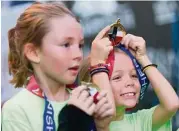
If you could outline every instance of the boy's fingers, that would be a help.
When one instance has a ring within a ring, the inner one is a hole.
[[[108,26],[107,26],[99,32],[97,36],[96,36],[94,41],[97,40],[99,40],[103,38],[106,34],[107,33],[109,32],[110,28],[109,24]]]

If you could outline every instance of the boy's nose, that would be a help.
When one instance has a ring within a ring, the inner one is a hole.
[[[129,78],[126,80],[125,87],[129,87],[134,86],[134,81],[130,78]]]

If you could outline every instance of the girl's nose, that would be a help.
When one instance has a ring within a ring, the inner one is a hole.
[[[72,55],[74,60],[81,61],[83,57],[83,53],[82,49],[79,48],[79,46],[74,48],[73,49]]]

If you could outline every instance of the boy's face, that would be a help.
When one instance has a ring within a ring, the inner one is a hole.
[[[42,47],[40,53],[40,67],[43,72],[48,78],[61,84],[72,84],[75,80],[79,70],[79,67],[83,58],[83,54],[82,47],[84,43],[83,36],[82,28],[80,24],[73,18],[70,16],[66,16],[58,18],[54,18],[50,20],[49,27],[50,31],[45,35],[42,41]]]
[[[117,106],[123,106],[127,108],[131,108],[135,106],[137,103],[139,98],[140,92],[140,86],[135,69],[131,60],[125,53],[121,51],[117,51],[115,54],[115,58],[114,67],[111,79],[111,83],[115,100]]]

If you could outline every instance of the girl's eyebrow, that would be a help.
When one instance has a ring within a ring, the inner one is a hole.
[[[63,39],[74,39],[76,37],[70,36],[63,36]],[[80,37],[81,41],[83,40],[84,42],[84,38],[82,37]]]
[[[84,43],[84,39],[81,39],[80,43]]]
[[[62,39],[67,40],[73,40],[75,38],[73,37],[65,37]],[[84,38],[83,38],[79,41],[82,43],[84,43]]]

